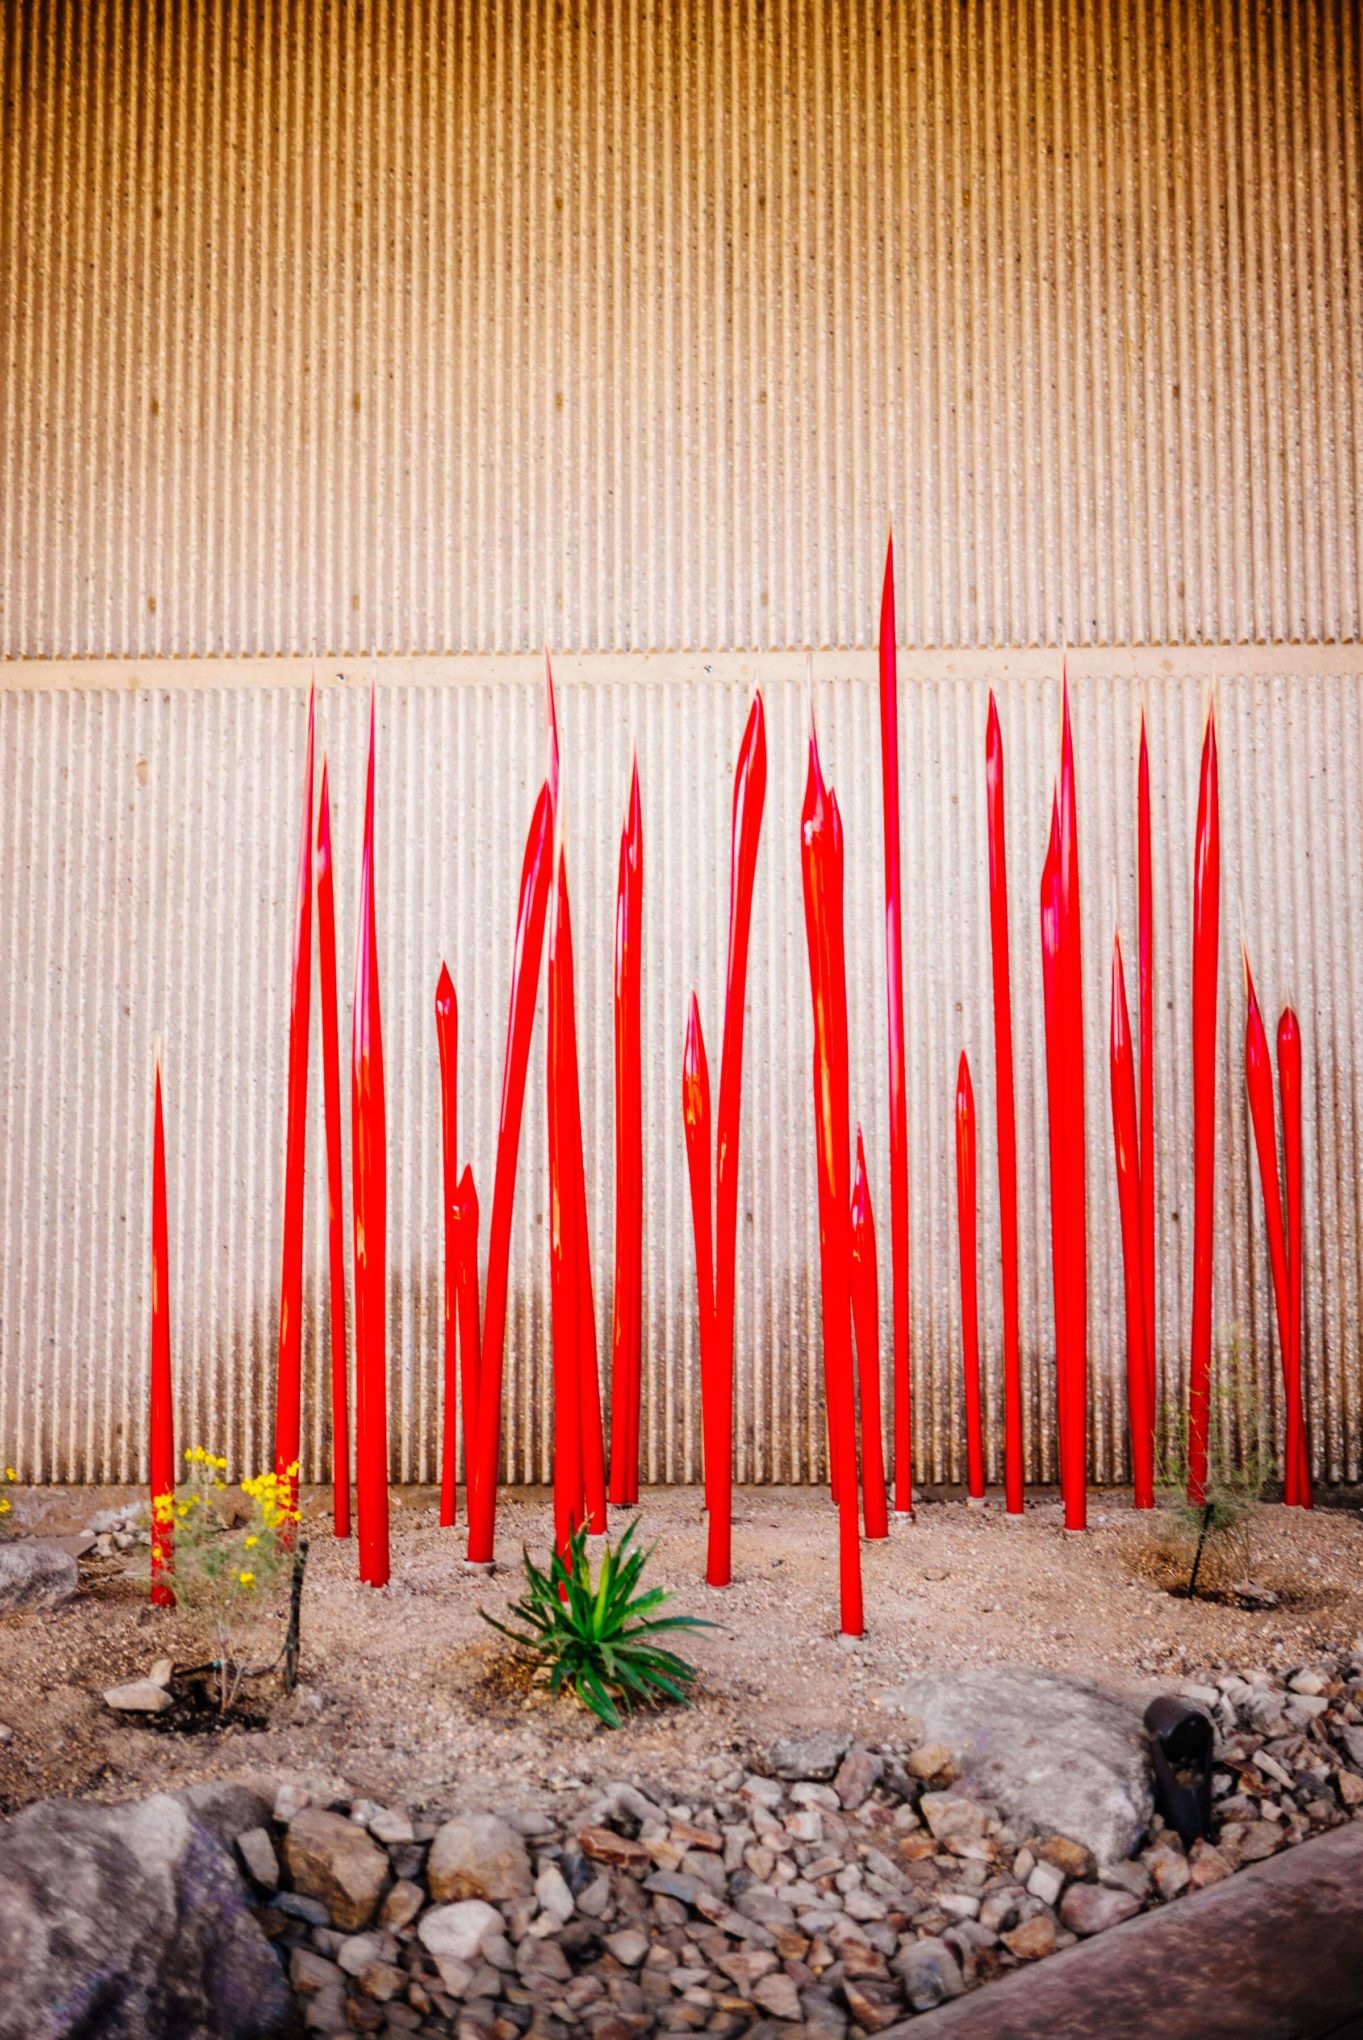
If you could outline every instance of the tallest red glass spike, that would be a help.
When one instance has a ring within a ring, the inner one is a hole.
[[[1015,1112],[1008,913],[1003,747],[995,696],[990,690],[986,734],[986,788],[995,1059],[1004,1371],[1005,1463],[1005,1506],[1007,1514],[1020,1514],[1024,1508],[1023,1425],[1019,1325],[1019,1287]]]
[[[304,1191],[311,976],[312,831],[315,690],[309,692],[302,822],[296,881],[288,1069],[283,1233],[276,1403],[275,1472],[286,1488],[287,1506],[293,1507],[301,1442],[301,1366]]]
[[[1087,1320],[1086,1155],[1078,830],[1074,754],[1067,676],[1062,673],[1062,724],[1057,816],[1059,939],[1056,986],[1060,1065],[1063,1075],[1060,1103],[1067,1223],[1065,1258],[1068,1414],[1064,1434],[1068,1463],[1064,1482],[1067,1529],[1086,1528],[1087,1428]]]
[[[330,1303],[333,1505],[335,1534],[342,1539],[350,1536],[349,1404],[346,1347],[342,1135],[339,1052],[337,970],[332,840],[327,758],[323,753],[316,858],[319,976],[327,1182]]]
[[[908,1147],[903,992],[896,630],[892,534],[887,542],[879,633],[879,691],[882,773],[891,1196],[890,1215],[893,1300],[893,1357],[894,1506],[898,1514],[912,1514],[910,1297]]]
[[[449,969],[443,962],[435,993],[435,1017],[440,1076],[442,1185],[444,1264],[443,1316],[444,1344],[440,1522],[444,1528],[456,1521],[457,1375],[459,1296],[457,1093],[458,1053],[458,1005]]]
[[[153,1142],[151,1346],[149,1390],[149,1467],[152,1513],[151,1601],[158,1606],[175,1606],[176,1597],[170,1581],[173,1574],[174,1494],[176,1479],[168,1285],[168,1231],[166,1172],[160,1058],[158,1050],[155,1068]]]
[[[360,888],[352,1038],[352,1182],[355,1271],[357,1500],[359,1576],[367,1585],[386,1585],[390,1568],[387,1461],[386,1258],[387,1150],[386,1111],[375,901],[375,696],[371,692],[371,718]]]
[[[616,1504],[634,1504],[638,1499],[640,1432],[643,1168],[642,1155],[641,1013],[641,945],[643,850],[637,756],[633,764],[628,808],[620,845],[614,958],[615,1088],[615,1265],[612,1341],[610,1500]]]
[[[1154,1037],[1152,839],[1149,761],[1145,714],[1141,713],[1138,776],[1138,837],[1139,1107],[1139,1149],[1143,1307],[1142,1314],[1145,1349],[1145,1402],[1152,1427],[1157,1414],[1157,1382],[1155,1260],[1156,1179],[1154,1125]]]

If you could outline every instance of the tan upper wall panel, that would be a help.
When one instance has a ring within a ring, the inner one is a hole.
[[[583,650],[863,646],[873,637],[885,525],[900,533],[902,638],[923,646],[1358,639],[1363,475],[1363,279],[1358,8],[1349,4],[872,4],[677,4],[287,0],[161,7],[4,0],[0,146],[0,657],[121,657],[522,650],[542,639]]]

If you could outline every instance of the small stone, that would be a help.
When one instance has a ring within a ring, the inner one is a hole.
[[[784,1972],[775,1971],[754,1982],[751,1994],[754,2002],[774,2018],[789,2021],[798,2021],[802,2016],[799,1996],[795,1984]]]
[[[870,2033],[883,2032],[900,2023],[900,2008],[872,1994],[851,1980],[843,1980],[843,1995],[855,2022],[864,2031]]]
[[[97,1540],[96,1535],[88,1530],[55,1538],[50,1541],[74,1560],[78,1560],[87,1556],[96,1550]]]
[[[852,1739],[845,1734],[830,1730],[816,1730],[797,1738],[783,1738],[773,1745],[770,1754],[771,1768],[776,1777],[788,1780],[814,1779],[827,1780],[833,1778]]]
[[[1067,1878],[1076,1879],[1091,1877],[1093,1873],[1093,1859],[1090,1851],[1081,1844],[1061,1835],[1052,1835],[1034,1844],[1034,1852],[1041,1861],[1051,1864],[1063,1871]]]
[[[445,1823],[437,1832],[431,1844],[426,1872],[432,1896],[441,1904],[467,1898],[499,1902],[531,1893],[534,1884],[525,1842],[509,1823],[490,1813],[470,1811]]]
[[[379,1914],[379,1924],[389,1933],[396,1933],[410,1924],[418,1916],[425,1901],[425,1895],[420,1885],[410,1879],[399,1879],[387,1893]]]
[[[1058,1902],[1066,1881],[1064,1872],[1051,1863],[1038,1862],[1027,1880],[1026,1890],[1045,1905],[1053,1907]]]
[[[923,1795],[919,1810],[933,1836],[938,1840],[959,1839],[975,1840],[985,1836],[987,1817],[983,1808],[976,1802],[960,1795],[945,1793],[928,1793]]]
[[[1293,1675],[1288,1682],[1290,1689],[1295,1693],[1308,1696],[1318,1696],[1325,1693],[1329,1682],[1316,1671],[1306,1668]]]
[[[606,1936],[603,1944],[614,1958],[623,1968],[630,1969],[640,1967],[649,1951],[649,1943],[647,1937],[637,1929],[629,1928]]]
[[[277,1787],[273,1808],[273,1819],[282,1825],[288,1825],[311,1801],[310,1791],[299,1783],[289,1782]]]
[[[284,1840],[285,1862],[295,1889],[325,1903],[336,1927],[353,1933],[369,1923],[388,1880],[389,1867],[386,1855],[360,1827],[344,1817],[308,1805],[289,1823]]]
[[[1140,1901],[1128,1892],[1103,1885],[1084,1882],[1070,1884],[1064,1895],[1059,1910],[1062,1923],[1073,1933],[1086,1937],[1103,1931],[1133,1916],[1141,1910]]]
[[[311,1997],[323,1991],[338,1991],[343,1985],[343,1974],[336,1964],[307,1948],[294,1948],[290,1955],[290,1981],[295,1992],[301,1997]]]
[[[1017,1959],[1024,1962],[1037,1960],[1049,1955],[1055,1950],[1057,1937],[1054,1920],[1048,1913],[1038,1913],[1014,1929],[1003,1934],[1001,1938],[1004,1944]]]
[[[1252,1822],[1246,1825],[1238,1843],[1239,1860],[1243,1863],[1265,1860],[1277,1852],[1284,1839],[1281,1829],[1272,1822]]]
[[[172,1684],[174,1666],[171,1658],[163,1656],[154,1661],[147,1675],[152,1682],[162,1687],[168,1687]]]
[[[341,1937],[335,1952],[335,1959],[346,1974],[357,1977],[369,1963],[380,1958],[382,1951],[382,1945],[377,1935],[369,1933]]]
[[[854,1743],[843,1758],[834,1779],[834,1790],[842,1807],[851,1810],[861,1806],[879,1781],[884,1771],[884,1760],[860,1743]]]
[[[71,1599],[77,1591],[78,1571],[75,1559],[55,1543],[41,1540],[0,1538],[0,1614],[56,1607]]]
[[[1195,1890],[1199,1890],[1232,1874],[1231,1866],[1215,1847],[1203,1838],[1195,1841],[1189,1855],[1189,1871],[1191,1887]]]
[[[951,1782],[957,1775],[951,1751],[941,1744],[926,1744],[912,1752],[907,1761],[907,1768],[912,1777],[928,1782]]]
[[[1347,1808],[1354,1808],[1363,1803],[1363,1776],[1341,1767],[1335,1774],[1335,1785],[1341,1804]]]
[[[1153,1887],[1150,1875],[1143,1862],[1136,1859],[1124,1859],[1104,1867],[1100,1873],[1100,1881],[1105,1885],[1128,1893],[1142,1903],[1151,1896]]]
[[[369,1810],[364,1824],[377,1841],[388,1847],[399,1847],[414,1842],[413,1824],[407,1815],[397,1810],[377,1805]],[[352,1819],[357,1817],[352,1809]]]
[[[576,1906],[573,1895],[560,1869],[553,1863],[546,1863],[535,1879],[534,1893],[543,1911],[563,1925],[571,1918]]]
[[[901,1981],[905,1999],[914,2011],[927,2011],[963,1993],[964,1979],[957,1957],[944,1940],[926,1938],[910,1943],[897,1954],[890,1966]]]
[[[593,1860],[616,1868],[643,1870],[651,1863],[650,1851],[643,1844],[620,1835],[613,1830],[602,1827],[585,1827],[579,1833],[576,1839],[583,1854]]]
[[[358,1980],[360,1990],[368,1998],[380,2003],[387,2003],[404,1990],[408,1980],[406,1972],[398,1966],[381,1959],[376,1959],[361,1971]]]
[[[174,1704],[172,1697],[163,1686],[146,1677],[106,1689],[102,1696],[106,1705],[116,1712],[124,1713],[157,1715],[168,1711]]]
[[[475,1962],[488,1939],[501,1934],[503,1925],[501,1915],[494,1906],[480,1899],[469,1899],[434,1907],[422,1916],[417,1929],[418,1939],[438,1963],[443,1959],[467,1963]]]
[[[1166,1843],[1161,1843],[1143,1853],[1143,1859],[1161,1898],[1167,1901],[1174,1898],[1187,1888],[1190,1880],[1189,1865],[1183,1853]]]
[[[236,1837],[236,1846],[244,1866],[253,1881],[264,1890],[272,1892],[278,1889],[280,1878],[278,1859],[269,1833],[262,1827],[254,1827]]]

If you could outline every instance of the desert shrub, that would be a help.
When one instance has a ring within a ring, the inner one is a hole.
[[[555,1552],[546,1571],[522,1555],[528,1591],[509,1611],[514,1623],[502,1623],[483,1610],[483,1619],[509,1639],[534,1668],[535,1677],[555,1697],[567,1688],[608,1727],[619,1728],[623,1715],[640,1705],[690,1704],[697,1671],[690,1664],[655,1640],[663,1633],[712,1626],[700,1618],[656,1612],[672,1597],[664,1588],[640,1589],[641,1577],[655,1547],[631,1549],[635,1526],[631,1523],[614,1552],[607,1544],[594,1583],[585,1527],[571,1535],[567,1561]]]
[[[265,1657],[287,1621],[287,1592],[294,1568],[298,1511],[292,1499],[292,1480],[267,1473],[243,1481],[236,1491],[225,1480],[227,1461],[198,1447],[184,1453],[189,1478],[177,1491],[155,1497],[149,1517],[155,1560],[162,1556],[165,1525],[170,1527],[171,1578],[178,1606],[199,1624],[214,1654],[212,1668],[220,1711],[225,1713],[234,1705],[246,1677],[272,1667],[254,1662]],[[274,1664],[284,1655],[282,1643]]]
[[[1255,1374],[1240,1338],[1235,1336],[1214,1358],[1208,1425],[1206,1501],[1199,1505],[1188,1500],[1188,1423],[1186,1406],[1168,1410],[1156,1457],[1157,1508],[1142,1524],[1151,1568],[1171,1585],[1187,1585],[1205,1529],[1197,1588],[1221,1592],[1252,1576],[1255,1528],[1265,1487],[1276,1472],[1272,1430]]]

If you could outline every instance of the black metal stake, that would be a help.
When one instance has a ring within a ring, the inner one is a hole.
[[[291,1604],[285,1650],[284,1685],[286,1693],[292,1694],[296,1687],[299,1669],[302,1595],[308,1548],[307,1538],[300,1538],[294,1557],[291,1587]]]
[[[1214,1503],[1208,1502],[1204,1508],[1202,1524],[1187,1592],[1188,1598],[1195,1598],[1197,1579],[1204,1547],[1214,1512]]]

